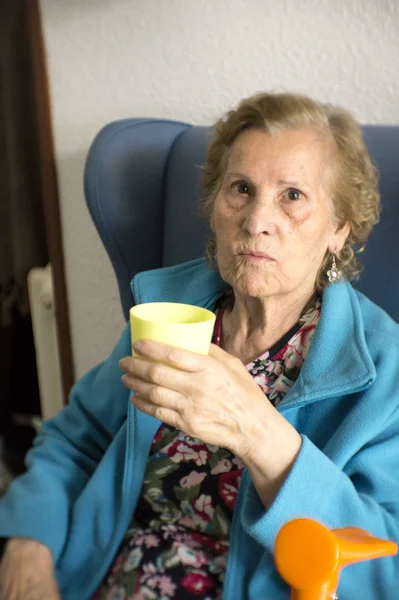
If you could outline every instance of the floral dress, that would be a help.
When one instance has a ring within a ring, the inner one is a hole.
[[[113,564],[92,600],[189,600],[198,599],[213,600],[221,598],[228,553],[231,522],[243,468],[242,462],[227,449],[201,442],[164,423],[158,431],[153,440],[137,508]],[[246,366],[256,382],[273,405],[277,406],[296,380],[307,354],[320,314],[321,301],[317,299],[298,322],[274,347]],[[216,309],[217,316],[213,341],[220,344],[223,307]]]

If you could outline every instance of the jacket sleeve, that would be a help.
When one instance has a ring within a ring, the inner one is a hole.
[[[388,419],[380,422],[380,433],[362,445],[344,465],[339,465],[307,438],[302,435],[303,445],[295,463],[273,504],[266,512],[252,483],[245,492],[241,517],[243,528],[269,552],[273,553],[276,537],[281,527],[289,520],[304,517],[314,519],[331,528],[354,526],[364,529],[378,537],[388,539],[398,543],[399,539],[399,481],[397,464],[399,453],[399,410],[395,409]],[[342,571],[338,590],[340,597],[351,598],[395,600],[398,596],[397,586],[399,567],[399,555],[349,566]],[[342,438],[340,443],[350,445],[350,434]]]
[[[0,538],[18,536],[34,539],[49,547],[56,561],[62,549],[68,529],[68,520],[72,505],[86,484],[126,418],[128,405],[129,391],[123,386],[118,361],[130,353],[130,330],[127,326],[114,350],[107,360],[87,373],[72,389],[68,406],[54,418],[44,423],[26,458],[27,472],[16,479],[0,502]]]

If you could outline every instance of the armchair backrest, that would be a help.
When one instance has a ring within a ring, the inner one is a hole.
[[[90,213],[112,263],[118,282],[123,311],[126,319],[133,302],[129,282],[136,273],[149,269],[172,265],[202,256],[208,228],[196,209],[196,204],[201,197],[201,166],[204,162],[208,140],[209,128],[174,121],[155,119],[125,119],[108,124],[100,131],[93,142],[87,158],[85,170],[85,196]],[[364,271],[355,286],[383,308],[399,323],[399,272],[397,264],[399,260],[399,126],[371,126],[363,126],[365,138],[372,156],[379,169],[383,209],[381,221],[372,234],[363,257]]]

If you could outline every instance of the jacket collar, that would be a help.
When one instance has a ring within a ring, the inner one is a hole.
[[[320,318],[306,359],[296,382],[278,407],[295,406],[333,396],[351,393],[365,388],[373,383],[376,377],[376,370],[366,343],[363,318],[356,292],[348,282],[328,286],[324,291]],[[155,302],[179,302],[201,306],[213,310],[217,300],[231,287],[222,280],[219,274],[208,267],[205,259],[201,258],[178,265],[139,273],[132,281],[132,290],[136,303]]]
[[[355,392],[366,388],[376,380],[376,370],[366,342],[363,318],[357,295],[349,282],[333,284],[324,289],[320,319],[316,328],[308,354],[296,382],[279,406],[281,409],[289,403],[290,406]]]

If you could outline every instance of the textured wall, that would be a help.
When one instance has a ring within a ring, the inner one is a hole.
[[[110,264],[89,218],[83,199],[82,178],[84,159],[92,138],[103,124],[117,118],[137,116],[169,117],[207,124],[245,95],[264,89],[301,91],[320,99],[345,105],[363,122],[399,123],[399,0],[46,0],[41,0],[48,59],[61,198],[67,275],[71,316],[73,348],[77,377],[108,355],[123,327],[116,284]]]

